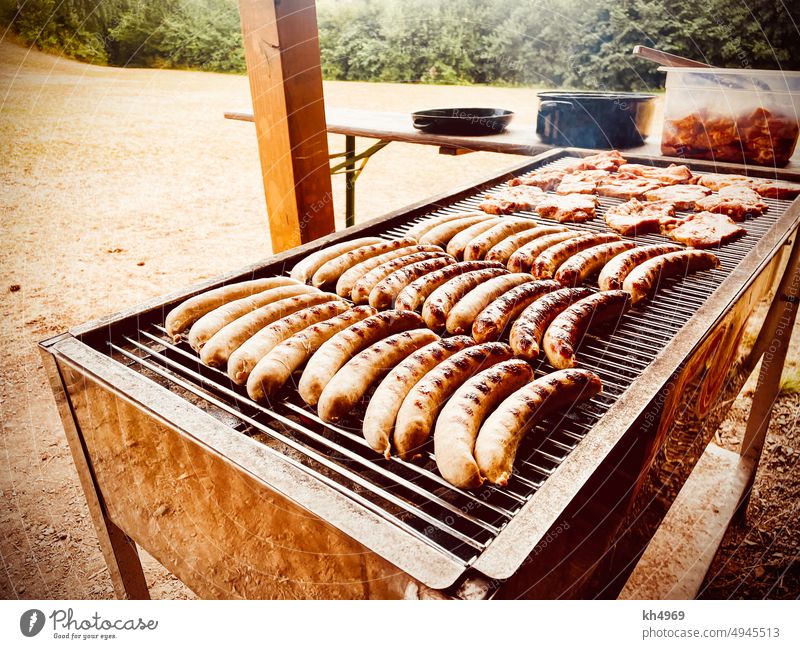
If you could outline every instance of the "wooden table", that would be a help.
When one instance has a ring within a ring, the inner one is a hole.
[[[327,108],[326,115],[328,133],[345,135],[345,152],[330,156],[344,158],[343,162],[332,166],[331,173],[344,173],[346,177],[346,226],[354,224],[355,200],[355,183],[361,170],[371,156],[391,142],[402,142],[433,146],[437,146],[441,154],[456,155],[478,151],[533,156],[556,147],[542,142],[536,133],[533,121],[515,118],[502,134],[483,136],[461,136],[426,133],[414,128],[409,113],[382,112],[345,108]],[[622,150],[632,155],[643,156],[660,156],[660,135],[648,137],[644,145]],[[800,182],[800,146],[797,151],[787,167],[782,170],[792,172]],[[355,137],[371,138],[379,141],[360,153],[355,152]],[[252,112],[225,112],[225,118],[253,122]],[[751,167],[749,169],[763,169],[769,173],[771,168]]]

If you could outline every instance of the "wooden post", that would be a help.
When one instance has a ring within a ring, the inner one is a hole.
[[[314,0],[239,0],[239,5],[248,71],[273,251],[279,252],[331,233],[335,228],[315,4]]]

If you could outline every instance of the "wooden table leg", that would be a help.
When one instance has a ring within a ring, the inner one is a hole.
[[[740,454],[750,470],[750,479],[737,509],[736,518],[740,523],[744,520],[755,477],[763,450],[773,408],[780,391],[780,383],[800,300],[800,237],[796,232],[794,243],[786,268],[756,344],[756,354],[763,353],[757,385],[754,393]]]
[[[51,354],[45,350],[40,351],[53,391],[66,436],[102,552],[108,568],[113,587],[118,598],[144,600],[151,599],[135,542],[107,517],[100,493],[82,437],[69,401],[61,372]]]

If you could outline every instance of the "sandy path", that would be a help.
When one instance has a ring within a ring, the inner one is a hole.
[[[35,344],[71,326],[262,258],[270,253],[255,140],[251,125],[223,120],[222,111],[249,106],[249,91],[245,77],[187,72],[101,69],[29,51],[6,42],[0,44],[0,210],[4,245],[0,249],[0,289],[2,309],[0,380],[0,486],[4,498],[0,516],[0,598],[99,598],[113,595]],[[486,153],[444,158],[431,148],[394,143],[372,160],[359,181],[358,214],[362,220],[491,173],[520,159]],[[511,108],[531,123],[536,91],[521,89],[430,87],[355,83],[326,83],[328,105],[403,111],[432,105],[477,103]],[[186,589],[149,558],[146,571],[155,597],[191,596]],[[342,176],[335,178],[335,201],[340,213],[344,202]],[[331,137],[331,150],[340,150],[343,137]]]

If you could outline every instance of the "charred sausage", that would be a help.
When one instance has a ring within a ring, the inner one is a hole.
[[[623,283],[623,290],[629,293],[634,304],[644,299],[656,289],[660,281],[665,278],[684,275],[691,272],[716,268],[720,265],[719,259],[713,253],[697,250],[680,250],[680,251],[668,253],[648,260],[637,266],[628,274]]]
[[[314,274],[322,265],[331,260],[348,252],[361,247],[382,242],[383,240],[377,237],[365,237],[342,242],[325,247],[320,250],[309,255],[295,265],[290,272],[290,276],[296,280],[305,283],[309,281]]]
[[[499,340],[513,321],[532,303],[546,294],[562,287],[558,282],[551,280],[538,280],[522,284],[501,295],[482,310],[475,319],[472,328],[473,339],[480,343]]]
[[[381,309],[386,308],[391,308],[400,292],[413,281],[428,274],[451,265],[453,261],[452,257],[443,256],[410,264],[390,274],[374,286],[369,296],[369,302],[371,306]]]
[[[482,371],[466,381],[453,395],[442,409],[437,419],[434,432],[434,451],[436,463],[440,473],[447,481],[459,488],[472,489],[482,486],[483,480],[474,456],[475,441],[485,418],[497,405],[533,379],[533,370],[525,361],[515,359],[502,362]]]
[[[501,223],[504,219],[500,217],[496,217],[482,220],[468,227],[457,234],[448,242],[446,250],[451,255],[458,259],[462,259],[466,247],[475,237]]]
[[[394,368],[377,387],[368,403],[363,422],[363,434],[370,447],[388,458],[390,454],[390,441],[395,425],[397,414],[404,399],[414,385],[436,366],[458,352],[474,344],[473,340],[465,336],[456,336],[434,342],[414,352]]]
[[[367,306],[359,306],[322,322],[311,325],[280,343],[258,362],[251,372],[247,380],[247,390],[249,397],[258,402],[262,401],[281,388],[289,379],[294,371],[300,368],[322,344],[338,333],[356,323],[376,314],[375,309]]]
[[[349,298],[356,282],[369,272],[380,265],[399,257],[405,256],[419,252],[441,252],[441,248],[437,246],[425,245],[415,245],[396,249],[368,259],[355,265],[343,273],[339,278],[336,285],[336,293],[343,297]]]
[[[575,367],[575,349],[589,328],[602,323],[619,318],[630,305],[630,295],[624,291],[607,291],[593,294],[569,306],[554,319],[545,333],[543,340],[543,346],[549,362],[555,369],[563,369]]]
[[[501,264],[494,262],[480,261],[476,262],[460,262],[422,276],[414,280],[401,290],[396,299],[395,308],[413,311],[421,307],[431,293],[449,280],[472,271],[490,268],[503,268]]]
[[[431,229],[420,238],[420,243],[427,244],[446,246],[452,238],[464,229],[487,219],[494,218],[488,215],[484,214],[457,219],[440,224]]]
[[[429,371],[408,393],[401,405],[397,415],[394,433],[394,445],[401,459],[410,460],[419,455],[422,446],[430,437],[434,423],[441,407],[459,386],[476,373],[497,363],[511,358],[512,354],[510,347],[502,343],[487,343],[466,348],[455,354]]]
[[[538,357],[543,336],[548,327],[558,314],[575,302],[590,295],[591,291],[585,288],[565,288],[551,292],[536,300],[522,312],[512,326],[509,338],[509,342],[516,356],[531,360]]]
[[[250,373],[260,359],[267,355],[275,346],[292,335],[312,325],[329,319],[351,308],[343,301],[331,301],[303,309],[276,321],[257,332],[232,353],[228,359],[227,368],[228,375],[234,383],[241,385],[245,384]]]
[[[568,230],[547,235],[533,240],[521,247],[511,255],[508,261],[507,268],[512,272],[530,272],[536,258],[543,252],[551,247],[567,240],[579,237],[582,233],[572,230]]]
[[[373,344],[366,349],[357,354],[340,369],[336,373],[322,390],[317,406],[318,415],[325,421],[335,422],[352,410],[364,396],[369,388],[378,381],[392,368],[419,348],[436,341],[439,337],[428,329],[418,329],[403,332],[389,336]]]
[[[448,314],[446,320],[446,330],[452,334],[466,334],[470,332],[477,317],[487,305],[508,291],[524,283],[530,282],[534,279],[530,274],[524,273],[501,275],[487,280],[474,288],[461,298],[453,307]]]
[[[520,388],[501,403],[486,419],[479,431],[475,445],[475,459],[482,476],[492,483],[501,486],[506,486],[513,470],[513,465],[520,443],[526,434],[550,413],[568,410],[578,404],[591,398],[602,391],[602,384],[599,377],[591,371],[579,369],[567,369],[548,374]]]
[[[535,258],[532,268],[532,273],[538,278],[552,278],[560,266],[570,257],[586,249],[606,243],[620,241],[620,237],[615,234],[606,234],[588,233],[556,244],[543,251]]]
[[[416,240],[409,238],[404,238],[361,246],[331,259],[319,267],[313,275],[311,281],[314,286],[320,287],[337,282],[343,273],[354,266],[368,259],[384,254],[389,251],[404,248],[415,244]]]
[[[508,274],[508,270],[495,268],[486,269],[469,272],[451,279],[432,292],[425,301],[422,311],[423,318],[427,326],[435,331],[440,331],[445,328],[446,320],[451,310],[460,299],[470,291],[488,280],[495,277]]]
[[[317,292],[291,297],[268,304],[245,315],[226,325],[208,340],[200,352],[200,358],[203,363],[211,367],[221,367],[225,365],[230,355],[252,336],[263,328],[281,318],[308,307],[330,301],[340,301],[339,297],[334,294]]]
[[[228,285],[199,294],[181,303],[170,311],[165,320],[165,328],[169,336],[176,342],[181,339],[181,334],[204,315],[230,302],[275,288],[299,283],[295,279],[284,277],[270,277],[272,278],[259,279]]]
[[[472,212],[461,212],[437,216],[426,219],[410,228],[407,232],[405,236],[419,240],[425,234],[437,226],[452,221],[477,216],[484,218],[492,218],[479,211]]]
[[[308,405],[316,405],[324,388],[340,368],[353,356],[377,341],[400,332],[423,327],[424,323],[417,313],[406,311],[386,311],[367,318],[338,333],[322,345],[309,360],[298,384],[298,393]]]
[[[452,263],[455,259],[440,249],[438,252],[421,252],[397,258],[382,264],[370,271],[356,282],[351,292],[351,298],[355,304],[359,304],[368,302],[371,291],[377,284],[391,273],[408,265],[417,262],[437,258],[443,258]]]
[[[598,284],[601,290],[617,290],[622,288],[625,278],[635,267],[649,259],[668,253],[683,250],[680,246],[669,244],[658,244],[638,247],[622,253],[610,260],[602,269],[598,278]]]
[[[568,258],[558,269],[554,277],[556,281],[565,286],[575,286],[584,282],[586,278],[597,272],[609,261],[616,256],[635,247],[634,243],[627,241],[615,241],[594,246],[580,252]]]
[[[531,219],[510,217],[505,219],[471,239],[464,249],[463,254],[464,260],[477,260],[484,259],[490,250],[501,241],[514,234],[537,228],[537,223]]]
[[[297,283],[271,289],[243,298],[229,302],[207,313],[195,322],[190,329],[187,336],[188,342],[194,350],[199,352],[210,338],[227,325],[255,310],[277,301],[298,295],[316,293],[321,293],[318,289]]]
[[[491,248],[487,253],[485,257],[486,261],[497,261],[505,266],[508,262],[512,254],[524,245],[538,238],[548,235],[566,231],[566,228],[562,226],[538,226],[512,235],[500,241]]]

